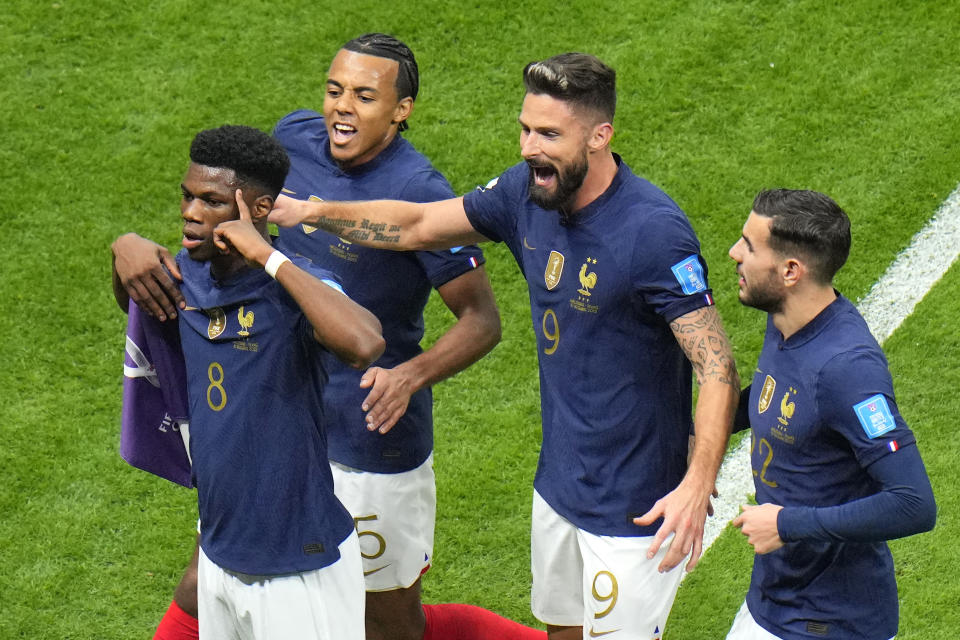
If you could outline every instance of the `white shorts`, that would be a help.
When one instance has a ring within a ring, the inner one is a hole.
[[[751,614],[745,601],[744,601],[736,616],[732,626],[725,640],[781,640],[777,637],[758,625]]]
[[[618,640],[640,639],[649,640],[662,634],[683,573],[682,565],[662,575],[657,568],[667,551],[670,538],[665,541],[654,559],[645,557],[653,537],[620,537],[595,535],[578,528],[553,510],[535,490],[533,500],[531,544],[531,566],[533,578],[531,608],[534,616],[546,624],[558,626],[583,626],[583,638],[593,638],[617,631]]]
[[[387,591],[411,587],[429,567],[433,552],[436,505],[436,487],[432,453],[423,464],[410,471],[393,474],[365,472],[331,461],[331,468],[334,479],[334,492],[353,517],[359,537],[367,591]]]
[[[365,599],[358,540],[354,531],[339,546],[341,556],[338,561],[322,569],[278,576],[257,576],[228,571],[215,564],[200,549],[198,569],[199,636],[205,640],[287,640],[291,638],[318,640],[364,640]]]
[[[781,640],[781,637],[776,636],[760,626],[752,616],[745,601],[744,601],[736,616],[732,626],[725,640]],[[895,637],[890,639],[895,640]]]

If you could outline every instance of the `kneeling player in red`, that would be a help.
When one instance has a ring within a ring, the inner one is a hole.
[[[177,256],[186,306],[178,316],[190,409],[192,471],[198,494],[200,525],[198,597],[201,638],[363,638],[364,586],[359,545],[351,517],[334,495],[323,426],[321,394],[327,376],[320,356],[326,350],[360,369],[382,354],[384,343],[376,317],[344,295],[333,275],[298,258],[291,259],[270,244],[265,219],[286,177],[290,162],[281,146],[268,135],[249,127],[227,126],[198,133],[191,146],[191,162],[182,183],[183,250]],[[115,276],[115,295],[122,308],[127,308],[127,294]]]

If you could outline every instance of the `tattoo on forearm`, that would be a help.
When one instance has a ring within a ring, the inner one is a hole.
[[[342,229],[351,228],[358,226],[354,220],[331,218],[324,216],[320,216],[317,221],[317,226],[327,230],[335,232]]]
[[[680,317],[671,322],[670,326],[682,349],[691,363],[700,385],[709,380],[715,380],[734,387],[739,393],[739,380],[730,343],[726,335],[715,307],[709,306]]]
[[[376,222],[364,219],[358,223],[351,220],[321,216],[317,222],[320,227],[354,241],[362,242],[369,241],[397,244],[400,240],[401,225],[389,225],[384,222]]]

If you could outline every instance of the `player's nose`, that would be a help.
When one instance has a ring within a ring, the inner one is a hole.
[[[530,131],[530,133],[521,134],[520,143],[522,157],[528,160],[537,157],[541,153],[538,135]]]

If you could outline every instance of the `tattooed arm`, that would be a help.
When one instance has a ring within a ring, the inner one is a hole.
[[[319,227],[359,245],[383,249],[402,250],[444,249],[489,240],[474,229],[467,217],[461,197],[435,202],[421,203],[387,200],[346,202],[297,200],[280,194],[268,219],[283,228],[304,224]]]
[[[687,572],[695,567],[702,552],[703,530],[711,493],[714,489],[716,476],[723,458],[739,396],[739,380],[730,345],[715,306],[707,306],[686,314],[672,321],[670,325],[674,335],[693,367],[700,388],[695,415],[695,444],[686,475],[676,489],[657,502],[647,514],[635,520],[636,525],[650,525],[662,516],[664,521],[654,538],[647,556],[652,557],[669,534],[674,533],[675,537],[659,569],[664,572],[677,565],[689,554]]]

